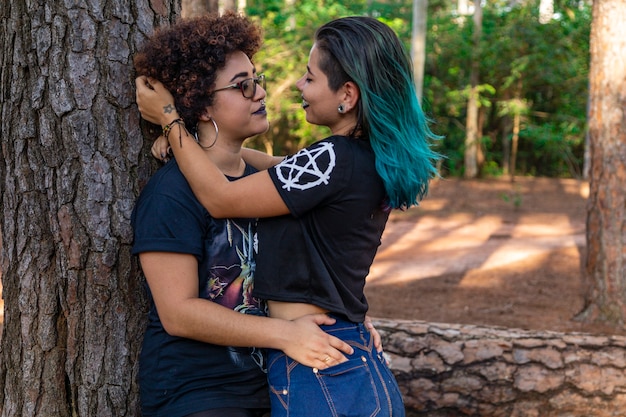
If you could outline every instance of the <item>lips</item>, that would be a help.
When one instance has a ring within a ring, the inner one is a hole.
[[[309,104],[303,97],[302,102],[302,108],[305,109],[309,107]]]
[[[265,105],[262,105],[258,110],[253,113],[255,115],[266,115],[266,109]]]

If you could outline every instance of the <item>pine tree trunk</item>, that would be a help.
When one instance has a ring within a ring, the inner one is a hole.
[[[132,73],[132,55],[154,26],[172,21],[179,2],[170,0],[126,2],[88,2],[74,7],[72,2],[37,2],[14,0],[0,3],[1,44],[0,113],[2,120],[0,171],[0,234],[3,240],[2,273],[5,313],[0,359],[0,400],[2,417],[25,416],[117,417],[138,415],[136,360],[144,328],[145,302],[138,264],[130,254],[132,239],[130,215],[140,188],[155,167],[143,142],[139,115],[134,103],[134,79]]]
[[[589,284],[587,306],[581,317],[588,320],[599,320],[621,325],[626,324],[626,265],[624,261],[626,254],[626,189],[626,98],[624,94],[626,87],[626,3],[621,0],[595,0],[593,6],[593,16],[591,36],[590,97],[589,105],[590,191],[587,220],[587,252],[583,273]]]

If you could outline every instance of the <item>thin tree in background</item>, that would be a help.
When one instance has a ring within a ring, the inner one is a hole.
[[[458,0],[457,5],[457,11],[459,15],[465,16],[471,14],[469,8],[469,0]]]
[[[245,10],[246,4],[246,0],[182,0],[181,16],[186,18],[189,17],[194,17],[204,15],[210,13],[217,13],[229,10],[232,11]]]
[[[426,50],[427,24],[427,18],[428,0],[413,0],[412,19],[412,46],[411,50],[414,74],[414,79],[417,96],[421,103],[423,93],[424,73]]]
[[[181,16],[186,18],[200,16],[209,13],[215,13],[219,12],[219,0],[182,0]]]
[[[539,24],[545,24],[550,22],[553,16],[554,12],[554,0],[540,0],[539,13]]]
[[[239,7],[239,1],[237,0],[223,0],[222,6],[222,10],[225,11],[229,10],[232,11],[237,11]]]
[[[579,318],[591,321],[604,321],[623,326],[626,322],[626,115],[626,99],[624,93],[626,89],[626,4],[623,0],[594,0],[593,5],[593,14],[590,43],[591,64],[590,70],[589,142],[591,159],[590,170],[590,192],[587,216],[587,249],[583,273],[589,285],[585,308]]]
[[[531,106],[527,101],[521,98],[522,82],[521,78],[516,81],[515,98],[511,100],[504,102],[504,107],[508,110],[507,115],[512,118],[512,129],[509,160],[508,166],[510,170],[510,178],[511,182],[515,181],[519,140],[523,117],[527,115]]]
[[[478,171],[478,155],[479,139],[478,135],[479,129],[478,123],[479,117],[478,109],[479,105],[478,89],[479,81],[479,75],[480,40],[482,33],[482,11],[481,0],[474,0],[473,29],[473,48],[471,60],[470,85],[469,96],[467,105],[466,131],[464,161],[465,163],[464,178],[473,178],[477,177]]]
[[[143,144],[139,114],[135,105],[132,58],[138,46],[157,25],[170,23],[180,5],[177,1],[85,2],[45,2],[16,0],[0,2],[0,69],[0,114],[3,120],[0,151],[0,234],[3,240],[2,275],[5,312],[0,357],[0,404],[2,417],[53,417],[139,416],[136,362],[145,325],[145,298],[137,260],[131,256],[132,232],[130,217],[138,191],[156,165],[149,154],[149,143]]]

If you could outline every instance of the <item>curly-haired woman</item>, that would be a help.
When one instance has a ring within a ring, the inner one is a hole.
[[[172,159],[153,176],[139,197],[132,218],[135,236],[133,253],[138,254],[150,293],[150,311],[139,364],[140,397],[143,416],[244,417],[261,416],[269,412],[269,400],[263,353],[251,346],[282,350],[299,362],[309,366],[326,367],[318,358],[328,356],[338,361],[345,361],[342,351],[352,354],[352,348],[340,340],[323,332],[318,325],[336,322],[324,315],[312,315],[295,321],[264,317],[265,307],[252,294],[254,281],[256,242],[256,220],[253,216],[219,219],[212,217],[196,198],[181,172],[176,160]],[[159,79],[173,94],[171,106],[164,110],[171,116],[165,131],[171,140],[178,140],[177,127],[185,126],[194,139],[194,150],[207,158],[230,182],[257,171],[243,161],[241,146],[245,139],[269,129],[265,108],[264,76],[257,74],[251,59],[262,43],[259,29],[246,18],[235,14],[226,14],[220,17],[212,15],[190,20],[184,20],[155,32],[135,57],[135,68],[143,81]],[[251,194],[245,201],[250,206],[257,204]]]

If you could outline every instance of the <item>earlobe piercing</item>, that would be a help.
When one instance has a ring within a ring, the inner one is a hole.
[[[340,104],[337,109],[340,114],[343,114],[345,112],[345,108],[343,104]]]

